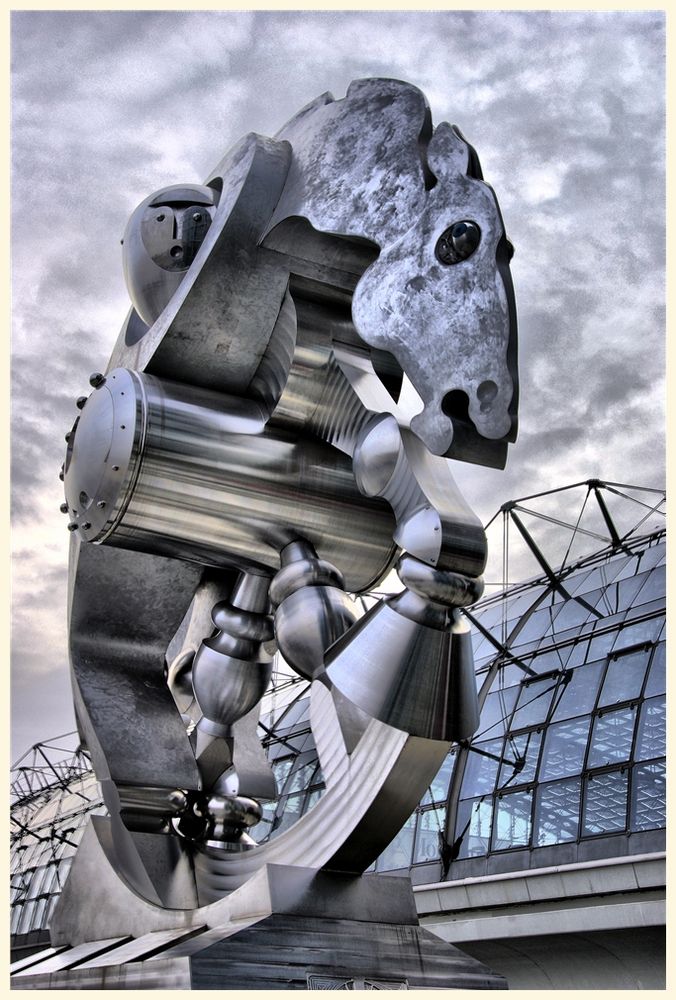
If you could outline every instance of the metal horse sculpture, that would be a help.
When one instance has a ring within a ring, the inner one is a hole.
[[[161,908],[202,907],[237,889],[268,862],[359,874],[371,864],[410,815],[454,740],[468,738],[479,724],[470,641],[460,610],[480,597],[486,550],[483,528],[454,485],[449,458],[501,468],[516,433],[516,326],[509,267],[511,252],[494,193],[483,181],[477,155],[454,125],[433,126],[426,100],[416,88],[397,80],[355,81],[342,101],[324,94],[302,110],[272,139],[249,133],[229,151],[204,185],[171,186],[147,198],[132,215],[123,239],[125,273],[132,304],[105,374],[95,374],[67,442],[64,510],[72,532],[69,605],[70,647],[75,711],[110,813],[103,849],[116,872],[137,895]],[[276,797],[275,782],[255,732],[276,649],[298,673],[311,680],[311,722],[327,790],[312,810],[274,841],[257,844],[247,832],[261,816],[261,802]],[[373,589],[395,567],[403,588],[358,619],[351,596]]]

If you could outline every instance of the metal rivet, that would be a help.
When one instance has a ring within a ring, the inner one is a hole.
[[[121,468],[117,465],[113,465],[112,468],[113,471],[119,471],[119,468]]]
[[[76,407],[81,410],[85,405],[87,401],[88,396],[79,396],[76,401]]]
[[[66,443],[69,443],[72,437],[72,431],[70,431],[65,434],[65,438],[64,438]]]
[[[89,522],[85,522],[84,524],[83,522],[82,528],[83,530],[87,530],[91,528],[91,523]]]
[[[78,529],[78,524],[74,522],[70,522],[67,527],[70,532],[72,532]]]
[[[98,388],[104,384],[106,380],[105,377],[102,373],[94,373],[90,376],[89,381],[90,385],[94,388]]]
[[[62,481],[64,481],[64,467],[62,466],[60,471],[59,474],[59,479]]]
[[[69,512],[68,504],[64,502],[64,503],[61,504],[59,509],[61,513],[66,514]]]
[[[99,500],[96,504],[97,508],[102,509],[106,508],[106,501],[104,500]]]
[[[199,221],[201,218],[201,214],[199,213],[194,213],[192,217],[193,219],[193,221]]]

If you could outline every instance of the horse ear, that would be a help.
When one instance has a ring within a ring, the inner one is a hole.
[[[427,160],[430,168],[438,179],[447,179],[470,173],[469,169],[471,158],[469,145],[460,135],[457,129],[446,122],[442,122],[436,128],[430,140],[427,150]],[[478,158],[474,154],[478,164]]]
[[[476,150],[467,140],[458,126],[454,124],[452,128],[456,135],[466,144],[469,155],[467,171],[467,175],[478,180],[483,180],[483,175],[478,154]],[[447,123],[441,123],[444,125]]]

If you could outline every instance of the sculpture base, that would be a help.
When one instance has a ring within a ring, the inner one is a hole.
[[[507,982],[481,963],[419,926],[411,884],[408,878],[377,876],[351,876],[282,865],[266,865],[243,887],[216,903],[190,910],[167,909],[144,903],[117,878],[118,890],[113,889],[112,872],[99,871],[99,880],[89,866],[95,857],[85,848],[82,858],[75,861],[52,926],[52,948],[16,963],[12,970],[12,989],[297,989],[507,989]]]
[[[221,932],[217,940],[211,930],[165,948],[141,961],[117,962],[113,952],[84,962],[80,967],[40,973],[40,964],[12,977],[12,989],[207,989],[234,990],[247,989],[276,990],[355,989],[507,989],[506,981],[478,962],[418,926],[276,914],[239,933]],[[52,963],[68,960],[67,952],[54,955]]]

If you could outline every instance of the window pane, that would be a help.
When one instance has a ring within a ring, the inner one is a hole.
[[[274,727],[277,732],[285,731],[290,728],[296,723],[301,722],[309,722],[309,698],[303,697],[296,700],[288,706],[283,714],[277,720]]]
[[[440,769],[432,780],[431,784],[422,801],[424,803],[434,801],[446,801],[450,779],[456,757],[449,753],[445,759]]]
[[[627,771],[616,771],[603,774],[590,776],[587,781],[583,818],[583,834],[590,835],[624,830],[626,826],[627,796]]]
[[[279,811],[281,815],[273,829],[272,834],[275,836],[288,829],[300,818],[302,811],[302,807],[305,796],[303,792],[292,796],[284,797],[280,800]]]
[[[550,725],[546,733],[540,773],[540,781],[574,775],[581,773],[587,747],[590,723],[590,716],[584,717]]]
[[[626,578],[619,582],[619,608],[627,608],[633,603],[636,596],[647,580],[647,574],[641,574],[637,576]]]
[[[566,665],[570,667],[578,666],[587,662],[592,658],[589,655],[589,640],[588,637],[574,643],[569,658]]]
[[[639,569],[643,571],[661,563],[664,559],[666,552],[665,542],[663,541],[655,545],[650,547],[643,551],[640,558]]]
[[[506,722],[511,716],[515,701],[519,691],[518,686],[502,690],[493,691],[487,698],[481,710],[481,718],[478,736],[490,739],[503,735],[506,729]]]
[[[35,901],[30,901],[21,908],[21,916],[19,926],[19,933],[28,933],[31,928],[32,919],[35,907]]]
[[[555,647],[555,649],[549,649],[539,654],[527,664],[537,673],[542,673],[561,668],[568,652]]]
[[[557,617],[555,623],[556,632],[559,633],[565,630],[581,624],[587,621],[591,612],[587,606],[579,601],[574,599],[570,599],[566,603]],[[582,600],[588,600],[584,596]]]
[[[307,801],[304,809],[304,813],[310,811],[323,795],[324,788],[315,788],[307,797]]]
[[[631,754],[636,713],[636,706],[632,706],[615,711],[610,711],[598,716],[594,721],[592,736],[588,760],[588,767],[596,767],[627,760]]]
[[[599,702],[600,706],[612,705],[639,697],[642,688],[651,649],[642,649],[633,653],[611,658],[609,662]]]
[[[666,709],[664,696],[644,702],[641,708],[635,752],[635,760],[647,760],[666,756]]]
[[[539,681],[522,685],[516,710],[510,726],[511,731],[542,723],[546,718],[556,685],[556,677],[550,677]]]
[[[632,624],[628,624],[621,630],[617,634],[614,649],[620,651],[624,648],[636,645],[643,642],[651,642],[657,639],[662,623],[662,618],[657,618]]]
[[[637,597],[636,604],[641,605],[665,596],[666,590],[666,566],[662,565],[652,570],[648,575],[644,585]]]
[[[665,766],[663,762],[654,762],[649,764],[638,765],[634,768],[631,813],[631,829],[636,830],[645,830],[666,827],[666,785]]]
[[[494,850],[502,850],[517,847],[527,846],[530,840],[531,824],[532,791],[527,790],[499,796],[496,801],[496,813],[492,845]]]
[[[381,871],[408,868],[411,863],[411,859],[416,817],[414,813],[399,832],[391,843],[380,856],[377,861],[377,870]]]
[[[534,840],[538,847],[575,840],[577,838],[580,809],[580,777],[564,781],[541,785],[537,790]]]
[[[660,642],[654,649],[652,662],[645,692],[645,698],[666,692],[666,679],[665,675],[666,659],[666,642]]]
[[[413,862],[419,863],[439,860],[440,855],[440,835],[443,835],[446,812],[445,806],[440,806],[426,811],[419,814],[414,853]]]
[[[42,928],[44,925],[44,920],[47,901],[46,897],[43,897],[37,901],[32,920],[32,929],[35,930]]]
[[[555,708],[551,718],[556,721],[590,713],[595,704],[599,684],[604,664],[599,661],[567,671],[557,692],[555,702]]]
[[[518,646],[541,638],[551,626],[552,616],[550,608],[541,608],[531,613],[526,619],[516,635],[510,641],[510,646]]]
[[[516,786],[534,781],[542,737],[542,731],[533,731],[507,738],[505,743],[504,760],[500,770],[498,785],[501,789],[507,785]]]
[[[11,910],[10,934],[14,935],[18,933],[23,911],[23,905],[14,905]]]
[[[275,778],[278,795],[282,789],[294,762],[294,758],[286,758],[286,759],[273,762],[272,768]]]
[[[312,759],[295,768],[287,780],[284,790],[285,794],[289,794],[295,792],[305,790],[309,785],[317,767],[317,757]]]
[[[469,748],[462,786],[462,794],[463,798],[473,797],[494,791],[499,764],[503,749],[503,740],[499,739],[475,744]],[[489,753],[493,756],[484,756]]]
[[[590,642],[587,658],[589,662],[599,660],[605,660],[615,641],[617,633],[611,630],[598,635],[593,636]],[[603,623],[604,627],[609,624],[609,620],[604,618]],[[624,612],[619,618],[620,620],[625,618]]]
[[[461,800],[458,804],[455,840],[461,839],[458,855],[458,859],[484,855],[488,853],[492,814],[492,796],[481,799]]]

